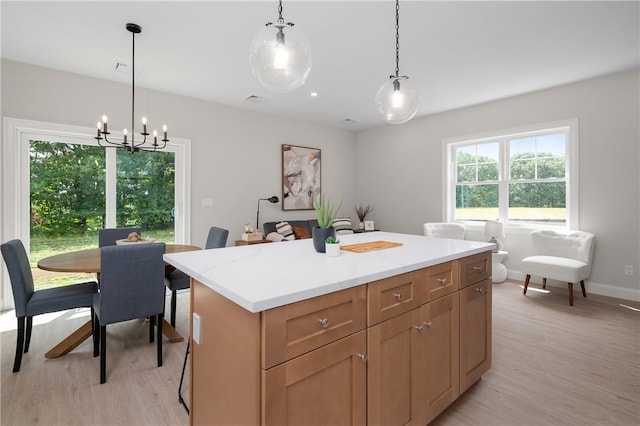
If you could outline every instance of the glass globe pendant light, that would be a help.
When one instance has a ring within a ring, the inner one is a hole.
[[[279,17],[276,23],[268,22],[263,29],[258,32],[252,42],[250,50],[250,62],[253,73],[264,87],[271,91],[283,93],[292,91],[303,85],[310,73],[312,61],[311,48],[305,36],[295,28],[292,22],[285,23],[282,14],[282,1],[280,0],[278,9]]]
[[[399,0],[396,0],[396,62],[395,75],[390,75],[390,80],[382,84],[378,90],[375,98],[376,108],[386,121],[392,124],[401,124],[407,122],[413,118],[417,111],[419,103],[419,97],[416,91],[408,81],[409,77],[399,75]]]

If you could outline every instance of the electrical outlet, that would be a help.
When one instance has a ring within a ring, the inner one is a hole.
[[[630,276],[634,275],[633,274],[633,265],[625,265],[624,270],[625,275]]]

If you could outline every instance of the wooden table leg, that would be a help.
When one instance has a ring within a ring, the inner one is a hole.
[[[185,338],[179,333],[178,333],[176,329],[168,322],[163,318],[162,331],[163,333],[169,340],[172,343],[182,342]]]
[[[92,328],[91,321],[88,321],[45,354],[45,358],[56,358],[65,355],[77,347],[88,338],[92,335]],[[184,341],[184,337],[173,328],[167,321],[163,319],[163,333],[171,343],[175,343]]]
[[[92,324],[90,320],[83,325],[45,354],[45,358],[56,358],[65,355],[74,349],[92,335]]]

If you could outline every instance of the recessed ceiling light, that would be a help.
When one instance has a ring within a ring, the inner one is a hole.
[[[310,95],[312,97],[317,97],[318,95],[318,93],[316,92],[311,92]]]
[[[345,119],[341,121],[345,124],[346,124],[350,125],[358,123],[356,122],[358,121],[348,118]]]

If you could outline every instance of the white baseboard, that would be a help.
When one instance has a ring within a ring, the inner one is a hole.
[[[627,288],[623,288],[606,284],[599,283],[588,280],[584,282],[588,294],[591,293],[610,297],[633,301],[640,302],[640,290],[636,290]],[[524,282],[526,275],[519,271],[509,270],[508,269],[507,278]],[[547,285],[554,287],[563,288],[567,287],[566,283],[553,280],[547,280]],[[531,279],[531,283],[541,284],[542,282],[541,278],[532,276]]]

